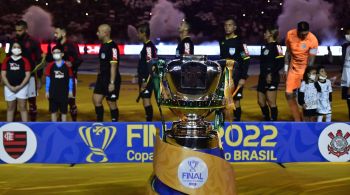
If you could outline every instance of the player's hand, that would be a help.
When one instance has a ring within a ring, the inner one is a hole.
[[[69,92],[68,96],[69,98],[73,98],[73,92]]]
[[[108,87],[108,91],[110,92],[114,91],[115,87],[115,85],[111,83],[110,83]]]
[[[47,92],[46,91],[45,96],[48,100],[49,98],[49,93]]]
[[[282,74],[282,78],[285,82],[286,81],[288,72],[285,72],[285,70]]]
[[[69,61],[64,62],[66,63],[68,67],[72,67],[72,63]]]
[[[271,83],[272,79],[271,73],[269,73],[266,78],[266,81],[269,85]]]
[[[18,86],[14,86],[14,92],[17,93],[21,88],[21,86],[19,84]]]
[[[244,79],[240,79],[238,85],[244,86],[246,82],[246,80]]]
[[[8,87],[10,91],[15,92],[15,87],[11,85],[8,86]]]
[[[306,109],[307,108],[306,104],[303,104],[303,108]]]

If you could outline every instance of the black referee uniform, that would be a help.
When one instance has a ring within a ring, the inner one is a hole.
[[[268,90],[271,91],[276,91],[280,82],[280,78],[279,71],[283,68],[284,64],[284,57],[283,52],[281,46],[276,43],[278,42],[272,42],[265,45],[264,45],[261,51],[260,60],[260,72],[258,84],[257,91],[264,93]],[[269,85],[266,80],[268,74],[271,74],[272,81]]]
[[[119,51],[117,45],[114,41],[110,41],[102,44],[99,53],[100,68],[97,77],[96,86],[95,84],[94,93],[96,94],[100,94],[104,96],[105,96],[108,101],[115,101],[119,98],[119,94],[121,81],[121,76],[119,70]],[[111,80],[110,81],[111,73],[111,62],[116,62],[117,64],[116,74],[114,82],[115,88],[115,90],[111,92],[108,91],[108,86]]]
[[[148,41],[144,43],[143,47],[140,53],[140,57],[137,70],[138,74],[138,78],[140,94],[141,98],[151,98],[152,93],[153,89],[153,84],[151,76],[152,72],[152,68],[149,63],[152,58],[156,58],[157,56],[157,50],[155,46],[152,42],[152,41],[148,40]],[[153,111],[152,104],[148,106],[144,107],[146,115],[146,121],[152,121],[153,117]],[[146,88],[142,91],[141,87],[143,83],[147,83],[147,84]]]
[[[219,42],[220,46],[220,58],[223,59],[231,59],[235,60],[238,64],[238,66],[234,67],[233,76],[233,78],[235,86],[238,86],[238,83],[240,79],[245,79],[245,81],[248,77],[248,71],[250,62],[250,58],[246,44],[243,44],[239,37],[238,36],[234,36],[234,37],[228,39],[224,39]],[[240,107],[237,107],[235,111],[234,110],[234,115],[235,121],[240,121],[241,116],[241,112],[242,112]],[[243,87],[241,87],[233,98],[235,100],[239,100],[243,98]]]
[[[190,36],[186,37],[179,42],[176,49],[176,56],[178,57],[184,55],[193,55],[194,53],[194,45],[190,37],[188,37]]]

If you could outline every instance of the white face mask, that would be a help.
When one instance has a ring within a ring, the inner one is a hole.
[[[12,54],[17,56],[21,54],[22,53],[21,49],[17,48],[14,48],[11,50]]]
[[[57,61],[58,61],[62,59],[61,55],[62,54],[57,53],[53,54],[53,59]]]
[[[320,81],[321,80],[323,80],[327,79],[327,76],[319,76]]]
[[[316,79],[316,75],[313,74],[309,76],[309,79],[313,81]]]
[[[350,33],[349,35],[345,35],[345,39],[350,42]]]

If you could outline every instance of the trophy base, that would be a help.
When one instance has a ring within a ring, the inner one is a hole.
[[[184,195],[187,193],[184,193],[170,187],[161,181],[156,175],[152,175],[150,181],[150,185],[153,192],[157,194],[166,195]],[[214,149],[210,149],[196,150],[196,151],[205,153],[207,154],[216,156],[221,158],[224,159],[224,152],[222,149],[218,148],[212,148]]]

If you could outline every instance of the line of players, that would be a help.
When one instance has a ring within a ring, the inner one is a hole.
[[[48,55],[42,54],[39,43],[29,36],[26,31],[28,27],[26,21],[19,21],[16,25],[16,35],[11,44],[10,55],[5,59],[1,69],[3,80],[5,84],[5,99],[8,103],[7,120],[13,121],[16,108],[16,101],[18,101],[20,113],[23,121],[27,121],[26,112],[26,101],[28,97],[30,121],[35,121],[37,113],[36,106],[37,89],[41,87],[41,79],[44,62],[49,62],[45,70],[46,84],[45,92],[49,102],[49,108],[52,121],[57,121],[57,112],[60,111],[62,121],[66,120],[67,107],[70,106],[70,113],[73,121],[77,121],[77,107],[75,101],[77,72],[82,60],[76,44],[68,41],[66,28],[58,25],[55,29],[55,44],[49,44]],[[264,34],[265,44],[262,48],[260,59],[260,72],[258,86],[258,103],[261,108],[264,120],[276,121],[278,117],[278,110],[276,102],[277,91],[280,80],[280,70],[284,67],[283,75],[286,79],[286,98],[295,122],[302,119],[296,99],[298,90],[304,77],[305,69],[314,65],[314,60],[317,53],[318,42],[316,37],[309,30],[309,23],[300,21],[296,29],[291,30],[287,33],[286,40],[287,51],[284,57],[281,47],[278,43],[279,32],[277,27],[267,27]],[[102,43],[99,54],[100,67],[93,94],[93,102],[95,109],[97,121],[103,121],[104,108],[101,103],[105,97],[111,112],[111,121],[118,121],[119,113],[117,102],[119,95],[121,80],[119,69],[119,51],[117,45],[111,38],[111,27],[105,23],[98,27],[97,36]],[[233,78],[235,86],[239,88],[238,93],[233,97],[236,107],[233,115],[236,122],[241,120],[242,110],[240,102],[243,97],[243,89],[248,76],[250,58],[247,47],[236,33],[237,27],[235,21],[231,18],[227,18],[224,23],[225,36],[220,42],[220,59],[232,59],[239,63],[234,70]],[[157,57],[157,49],[150,39],[150,29],[148,24],[143,24],[138,27],[138,37],[143,44],[137,69],[140,95],[142,99],[146,117],[146,121],[153,121],[153,109],[151,103],[151,98],[153,87],[147,63],[152,59]],[[342,79],[342,97],[347,101],[350,118],[350,29],[346,29],[346,38],[349,43],[343,44],[343,57],[344,63]],[[194,55],[194,45],[189,35],[191,26],[184,20],[179,27],[180,41],[176,50],[176,55]],[[317,115],[317,111],[310,115]]]

